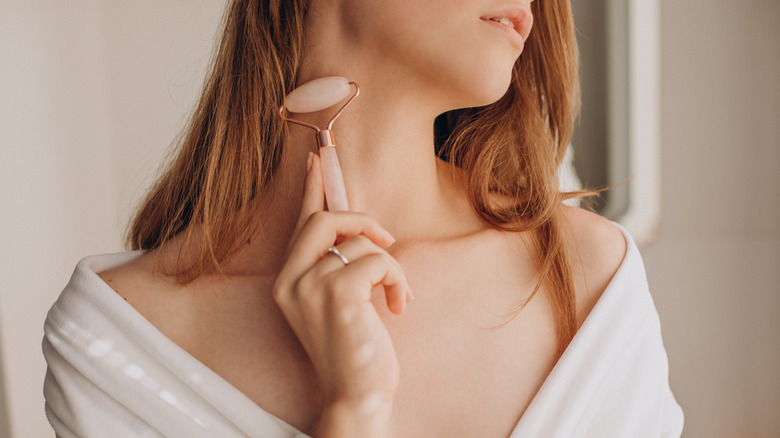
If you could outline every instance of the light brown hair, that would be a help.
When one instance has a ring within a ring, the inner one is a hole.
[[[274,174],[281,157],[287,128],[275,112],[286,94],[294,88],[302,52],[306,0],[232,0],[224,16],[224,32],[196,110],[184,130],[177,151],[141,205],[129,229],[127,240],[129,248],[148,250],[160,247],[181,233],[190,250],[195,249],[195,257],[178,271],[179,282],[186,283],[215,267],[230,254],[241,247],[253,230],[253,203]],[[447,112],[436,120],[436,148],[438,155],[466,171],[471,204],[484,220],[499,230],[532,232],[539,257],[540,280],[534,295],[543,283],[550,292],[558,328],[559,352],[563,351],[576,332],[574,286],[561,232],[561,200],[574,195],[558,191],[557,170],[568,145],[579,106],[579,87],[574,29],[569,0],[546,0],[531,3],[535,26],[513,71],[513,81],[506,95],[493,105]]]

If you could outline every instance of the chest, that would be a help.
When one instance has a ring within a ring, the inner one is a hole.
[[[543,288],[522,310],[521,305],[536,285],[536,278],[514,259],[506,257],[499,261],[476,254],[447,257],[431,257],[423,251],[396,254],[416,296],[403,316],[392,315],[387,309],[380,288],[374,292],[374,305],[392,337],[401,370],[401,381],[396,397],[393,419],[397,435],[407,437],[444,436],[504,437],[508,435],[554,365],[556,347],[555,323]],[[270,297],[270,284],[265,284],[245,299],[231,300],[237,308],[214,312],[211,306],[210,314],[231,314],[231,318],[211,325],[220,328],[203,337],[191,353],[247,395],[261,407],[303,431],[310,432],[321,408],[316,377],[303,350]],[[238,332],[246,334],[236,338]]]

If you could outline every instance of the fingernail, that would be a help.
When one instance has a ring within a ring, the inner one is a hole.
[[[389,240],[393,243],[397,242],[396,241],[396,240],[386,229],[382,228],[381,229],[382,231]]]
[[[306,171],[307,175],[310,171],[313,163],[313,158],[314,154],[311,152],[309,152],[307,156],[306,169]]]
[[[406,301],[407,303],[413,301],[415,298],[411,290],[412,289],[407,288],[407,297]]]

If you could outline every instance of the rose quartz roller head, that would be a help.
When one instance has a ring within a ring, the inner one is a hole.
[[[322,166],[325,195],[329,211],[345,211],[349,209],[344,182],[333,138],[332,127],[334,122],[344,110],[360,92],[358,84],[341,77],[325,77],[310,81],[297,88],[285,97],[283,105],[279,108],[279,113],[283,120],[316,130],[316,137]],[[326,109],[345,99],[352,91],[354,85],[354,94],[350,98],[329,121],[326,129],[321,129],[314,125],[287,117],[287,111],[294,113],[309,113]]]

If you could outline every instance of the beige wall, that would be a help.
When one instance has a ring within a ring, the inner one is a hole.
[[[671,383],[686,414],[686,437],[780,437],[780,241],[780,3],[776,0],[723,1],[699,0],[663,0],[662,5],[662,58],[663,226],[656,242],[644,251],[650,283],[660,314],[671,365]]]
[[[41,384],[45,368],[41,353],[42,318],[73,269],[72,264],[83,251],[105,251],[115,242],[117,201],[116,182],[112,177],[115,167],[110,147],[108,104],[106,94],[108,77],[100,59],[105,52],[97,9],[64,6],[63,2],[52,2],[42,9],[32,2],[0,2],[0,197],[1,214],[0,243],[0,342],[12,437],[36,437],[51,436],[44,426]]]
[[[0,0],[0,277],[0,358],[14,438],[52,436],[43,416],[41,386],[45,366],[39,349],[45,312],[64,285],[77,260],[87,254],[117,250],[124,220],[181,122],[198,87],[223,1],[163,0],[108,1],[102,0]],[[663,225],[656,242],[644,250],[649,276],[661,317],[671,364],[672,386],[687,415],[686,437],[780,437],[780,317],[780,109],[780,3],[776,0],[729,2],[663,0]]]
[[[0,413],[0,438],[6,438],[7,428],[14,438],[53,436],[43,414],[42,384],[45,368],[40,345],[44,315],[66,283],[77,261],[85,255],[120,250],[120,236],[132,205],[151,176],[188,110],[202,82],[203,68],[210,55],[213,33],[221,16],[223,1],[163,0],[0,0],[0,225],[0,369],[6,394],[0,401],[7,400],[10,428]]]

